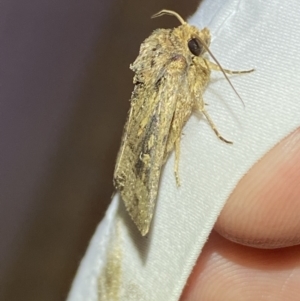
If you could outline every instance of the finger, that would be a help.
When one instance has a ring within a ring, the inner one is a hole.
[[[253,167],[241,180],[227,202],[215,226],[215,228],[220,234],[229,239],[243,244],[263,248],[275,248],[299,244],[300,240],[300,217],[299,219],[300,208],[300,130],[298,129],[278,144],[258,162]]]
[[[288,248],[269,250],[252,248],[236,244],[225,239],[213,231],[201,254],[189,279],[181,297],[179,301],[198,301],[202,300],[213,301],[248,301],[252,300],[261,301],[265,300],[280,301],[298,301],[300,294],[300,246],[296,246]]]

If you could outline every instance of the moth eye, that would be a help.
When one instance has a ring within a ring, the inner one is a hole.
[[[192,39],[188,41],[188,47],[191,53],[195,55],[195,56],[199,56],[202,52],[203,48],[199,40],[195,38],[192,38]]]

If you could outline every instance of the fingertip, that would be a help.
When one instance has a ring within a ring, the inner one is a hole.
[[[215,230],[228,239],[243,244],[260,248],[273,248],[284,247],[299,244],[300,240],[300,221],[299,217],[300,207],[300,187],[299,183],[300,175],[300,130],[298,129],[279,143],[260,160],[249,171],[240,181],[228,200],[215,226]]]

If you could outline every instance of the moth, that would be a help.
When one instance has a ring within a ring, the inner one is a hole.
[[[182,25],[172,29],[156,29],[141,45],[139,55],[129,68],[135,73],[133,81],[134,87],[130,101],[131,105],[125,125],[120,149],[117,158],[114,174],[114,186],[120,193],[129,214],[143,237],[148,233],[155,206],[162,167],[165,163],[171,151],[175,148],[175,164],[174,169],[177,185],[180,186],[178,173],[180,150],[180,141],[183,127],[194,110],[198,110],[203,114],[218,138],[227,143],[233,143],[222,137],[206,110],[204,101],[202,96],[205,88],[209,82],[211,70],[221,71],[232,87],[234,89],[226,74],[236,74],[252,72],[254,70],[240,71],[232,71],[222,68],[209,49],[211,35],[207,27],[201,30],[188,24],[183,19],[178,13],[168,10],[163,10],[152,17],[157,17],[167,14],[175,16]],[[205,56],[207,51],[216,63],[209,61]]]

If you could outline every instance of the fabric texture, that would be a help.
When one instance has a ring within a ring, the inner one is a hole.
[[[177,189],[173,170],[175,154],[171,155],[163,170],[155,214],[149,234],[144,238],[137,232],[117,194],[104,219],[95,233],[85,257],[82,261],[67,301],[125,300],[130,301],[174,301],[178,300],[188,277],[215,222],[229,196],[239,181],[256,162],[276,144],[300,125],[300,68],[299,39],[294,38],[300,34],[300,2],[296,0],[286,1],[272,1],[220,0],[218,1],[204,1],[189,23],[201,28],[205,26],[209,28],[213,37],[210,49],[224,67],[233,70],[244,70],[255,68],[255,73],[231,77],[232,83],[244,100],[245,108],[241,103],[220,72],[212,72],[212,81],[204,95],[205,102],[209,104],[208,111],[223,136],[233,141],[234,145],[227,145],[218,139],[204,118],[199,114],[194,114],[184,128],[181,143],[180,169],[181,187]],[[106,257],[112,241],[118,244],[120,252],[116,259],[121,268],[119,291],[115,295],[99,291],[99,281],[105,281]],[[120,236],[117,240],[113,240],[114,235]]]

